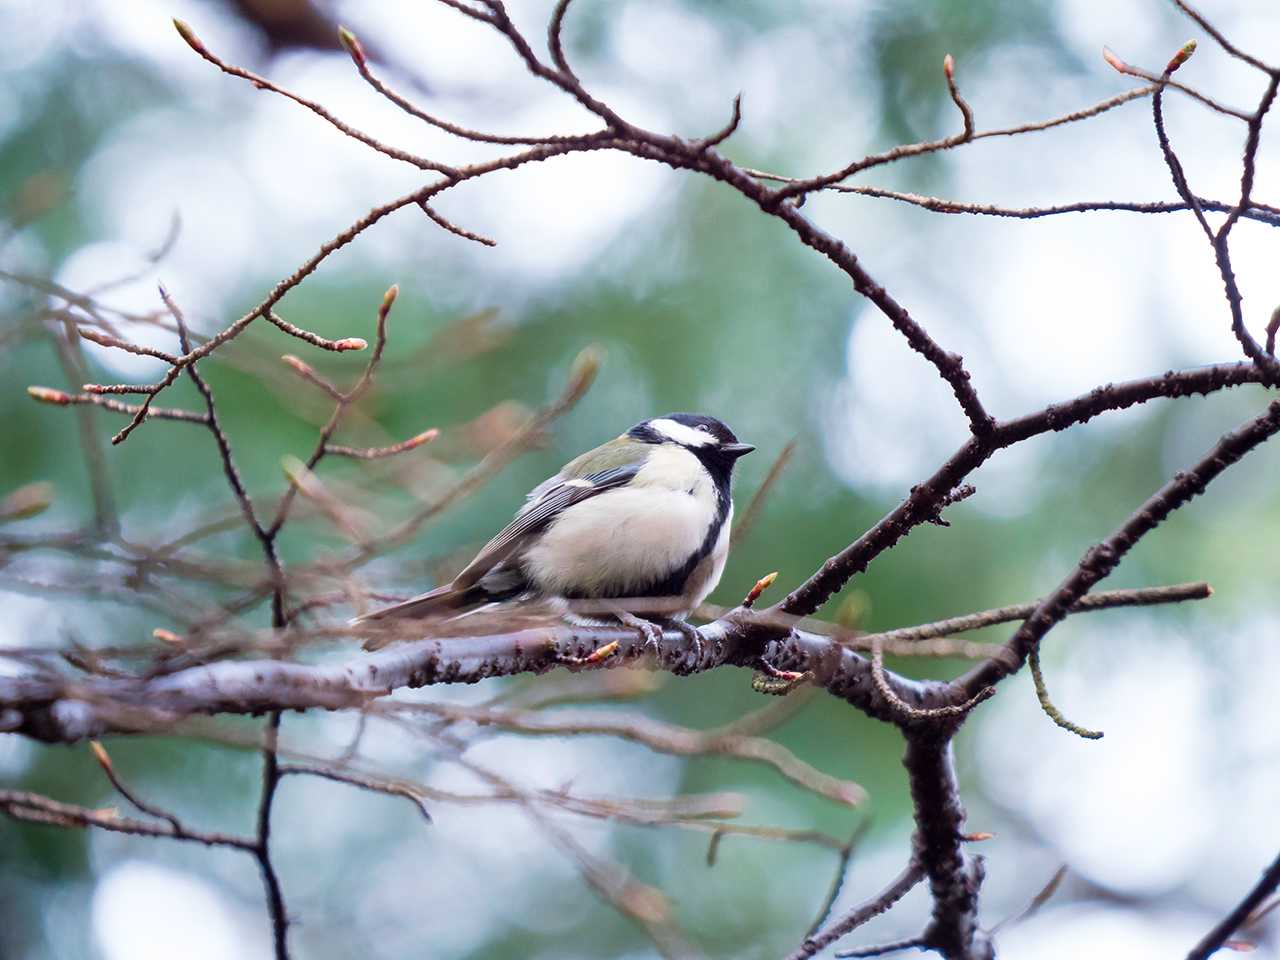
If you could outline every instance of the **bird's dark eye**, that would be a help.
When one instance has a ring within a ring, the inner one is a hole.
[[[697,430],[705,433],[709,433],[710,431],[709,427],[704,424],[699,424],[696,428]]]

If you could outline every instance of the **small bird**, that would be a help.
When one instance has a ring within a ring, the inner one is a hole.
[[[499,601],[539,599],[598,602],[585,604],[643,630],[653,626],[652,618],[640,619],[635,614],[655,611],[678,622],[701,603],[718,583],[726,561],[732,517],[731,482],[736,460],[753,450],[717,418],[698,414],[674,413],[643,421],[620,436],[570,461],[555,475],[534,488],[513,520],[449,583],[420,596],[366,615],[360,621],[456,616]]]

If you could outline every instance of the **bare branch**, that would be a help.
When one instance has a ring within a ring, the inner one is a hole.
[[[17,820],[62,827],[83,828],[92,827],[109,831],[149,837],[161,837],[194,842],[210,846],[225,846],[253,852],[253,842],[241,837],[220,833],[197,831],[170,822],[160,823],[139,821],[121,817],[111,808],[96,810],[59,802],[38,794],[23,791],[0,789],[0,811]]]
[[[1280,430],[1280,401],[1274,401],[1262,414],[1226,435],[1190,470],[1179,473],[1146,501],[1109,537],[1088,551],[1081,559],[1077,567],[1022,625],[1005,646],[1019,666],[1048,631],[1062,619],[1068,609],[1096,583],[1108,575],[1135,544],[1176,510],[1204,491],[1209,483],[1246,454]],[[997,683],[1013,671],[1006,662],[989,661],[957,681],[956,688],[969,698],[984,686]]]
[[[209,50],[185,22],[175,19],[174,24],[180,35],[196,53],[225,73],[249,81],[256,88],[273,92],[306,108],[329,123],[345,135],[389,157],[423,170],[441,173],[451,177],[458,172],[453,167],[420,157],[384,143],[340,120],[319,103],[296,94],[275,84],[269,80],[243,68],[227,63]]]
[[[855,908],[826,930],[817,935],[808,936],[801,947],[788,956],[786,960],[808,960],[832,943],[878,916],[886,912],[925,878],[924,869],[913,860],[894,881],[879,894]]]
[[[1206,960],[1222,947],[1235,931],[1245,924],[1257,908],[1280,887],[1280,855],[1267,868],[1257,882],[1235,908],[1200,941],[1187,955],[1187,960]]]
[[[1206,18],[1197,10],[1184,0],[1173,0],[1174,5],[1212,37],[1229,55],[1273,76],[1279,72],[1277,68],[1271,67],[1254,57],[1241,50],[1233,44]]]
[[[207,423],[207,415],[195,412],[168,408],[152,407],[145,410],[139,405],[123,403],[98,394],[70,394],[63,391],[41,386],[27,387],[28,394],[39,402],[62,406],[78,404],[94,405],[110,411],[135,416],[142,412],[144,417],[200,423]]]
[[[447,231],[465,239],[490,247],[497,247],[497,241],[474,232],[469,231],[453,223],[435,210],[427,202],[423,201],[418,204],[428,218]]]

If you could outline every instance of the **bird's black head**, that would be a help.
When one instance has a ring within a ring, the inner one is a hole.
[[[673,413],[640,422],[628,432],[629,436],[642,442],[657,444],[671,443],[683,447],[698,457],[712,474],[727,481],[737,459],[755,449],[752,445],[740,442],[731,429],[721,421],[711,416],[689,413]]]

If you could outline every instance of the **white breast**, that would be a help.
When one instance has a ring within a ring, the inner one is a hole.
[[[716,513],[716,493],[709,477],[694,455],[678,447],[665,445],[654,448],[647,463],[628,485],[597,495],[565,510],[522,558],[522,567],[539,589],[550,594],[607,597],[632,596],[682,566],[701,546]]]

